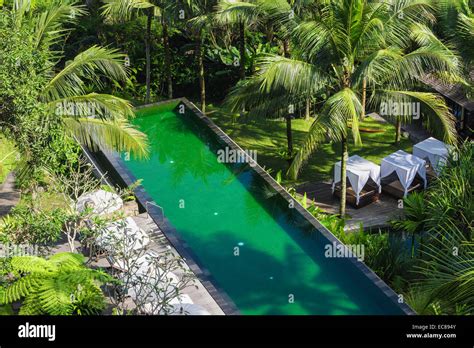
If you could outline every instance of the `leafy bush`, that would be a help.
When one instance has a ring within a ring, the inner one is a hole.
[[[365,255],[364,261],[368,267],[372,269],[378,276],[388,283],[390,283],[400,276],[404,278],[408,277],[408,272],[412,267],[412,261],[404,246],[403,241],[400,237],[384,232],[373,233],[365,232],[361,227],[360,231],[348,233],[343,232],[336,235],[344,244],[357,245],[364,245]]]
[[[10,284],[0,290],[0,304],[10,304],[17,301],[23,301],[19,314],[26,315],[87,315],[100,314],[106,306],[104,296],[99,286],[105,283],[112,282],[113,278],[101,271],[85,267],[85,257],[79,254],[67,253],[58,253],[47,259],[31,256],[23,256],[13,257],[10,262],[14,279]]]
[[[459,230],[463,231],[467,240],[471,240],[474,229],[472,223],[474,219],[474,199],[473,195],[474,185],[474,168],[472,164],[474,160],[474,145],[470,142],[465,142],[449,159],[447,165],[443,169],[440,175],[432,184],[427,191],[416,194],[412,194],[404,199],[404,218],[392,222],[393,226],[402,231],[406,231],[410,233],[417,233],[426,231],[436,235],[444,227],[449,231],[451,226],[457,226]]]
[[[465,234],[455,224],[448,227],[440,226],[438,235],[431,241],[429,245],[424,246],[422,253],[422,258],[416,271],[419,277],[418,286],[433,302],[438,303],[445,313],[452,314],[457,314],[462,308],[462,312],[472,314],[474,313],[474,243],[465,239]]]
[[[62,209],[55,209],[49,212],[41,211],[34,211],[24,205],[20,205],[12,209],[9,215],[5,216],[0,223],[0,235],[2,235],[12,242],[20,244],[27,244],[50,245],[55,242],[60,238],[62,227],[66,219],[66,215]]]
[[[473,189],[474,183],[474,170],[472,166],[474,149],[472,142],[465,142],[450,158],[447,165],[442,171],[440,175],[425,192],[418,194],[413,194],[405,198],[405,216],[400,220],[394,221],[393,225],[401,231],[412,233],[423,233],[423,242],[420,246],[420,251],[413,260],[416,264],[413,271],[417,278],[412,286],[405,290],[408,303],[420,314],[474,314],[474,246],[472,242],[474,211]]]
[[[364,245],[364,262],[380,277],[385,281],[389,283],[400,278],[404,279],[409,277],[408,270],[411,270],[413,261],[410,258],[403,244],[403,240],[399,237],[385,232],[372,233],[364,231],[362,224],[359,231],[347,233],[344,229],[345,225],[345,220],[340,218],[336,215],[328,214],[324,212],[314,204],[307,205],[306,194],[299,200],[303,206],[307,210],[343,243],[347,245]]]

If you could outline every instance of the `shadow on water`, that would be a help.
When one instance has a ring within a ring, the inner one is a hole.
[[[343,267],[347,267],[347,260],[339,259],[325,259],[322,253],[313,253],[316,258],[314,267],[304,263],[307,259],[301,257],[301,252],[290,246],[286,247],[282,253],[275,256],[246,244],[240,248],[239,256],[234,255],[235,240],[227,231],[218,231],[212,240],[195,238],[191,243],[194,250],[199,250],[205,265],[210,265],[209,270],[233,300],[243,314],[308,314],[331,315],[391,314],[384,304],[383,298],[377,299],[372,290],[355,277],[346,272],[341,273]],[[292,303],[290,295],[295,299]],[[186,235],[190,232],[182,231]]]

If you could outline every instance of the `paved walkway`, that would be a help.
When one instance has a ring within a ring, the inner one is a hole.
[[[132,217],[132,218],[140,228],[146,232],[150,238],[150,243],[147,247],[148,250],[152,250],[160,254],[164,252],[171,252],[178,257],[179,255],[171,245],[160,229],[148,215],[147,213],[143,213]],[[224,313],[217,303],[201,282],[197,278],[195,283],[182,290],[180,294],[186,294],[192,299],[193,303],[201,306],[212,315],[224,315]],[[63,240],[49,251],[49,255],[53,255],[62,252],[70,252],[69,245],[63,237]],[[101,257],[90,264],[94,267],[107,268],[112,267],[106,257]],[[75,242],[77,253],[81,244],[77,241]],[[135,308],[133,302],[130,302],[130,308]],[[181,274],[177,271],[176,274],[179,278]],[[185,263],[185,267],[189,269]]]
[[[158,253],[168,252],[170,251],[177,256],[180,256],[171,245],[163,233],[148,215],[147,212],[133,217],[133,218],[139,227],[146,231],[152,241],[150,245],[150,249]],[[201,306],[213,315],[223,315],[225,314],[204,286],[197,278],[196,283],[185,288],[181,293],[187,295],[192,299],[194,303]],[[177,274],[178,278],[180,275],[178,272]]]
[[[8,214],[13,207],[19,202],[20,198],[20,191],[15,188],[15,177],[13,173],[14,172],[10,172],[7,177],[4,183],[0,185],[0,218]]]

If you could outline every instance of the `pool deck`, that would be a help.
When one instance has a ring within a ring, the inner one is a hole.
[[[142,213],[131,217],[141,229],[147,233],[150,238],[150,243],[147,248],[160,254],[164,252],[172,252],[175,256],[180,257],[175,248],[173,248],[163,233],[150,217],[149,217],[147,213]],[[181,291],[181,294],[186,294],[192,299],[193,303],[201,306],[212,315],[225,315],[221,308],[199,280],[197,277],[194,283]],[[63,240],[48,251],[48,255],[53,255],[62,252],[70,252],[68,243],[64,240]],[[107,257],[103,256],[98,258],[97,260],[91,260],[91,266],[104,269],[112,267]],[[130,308],[136,307],[133,303],[128,301]],[[76,241],[76,248],[80,248],[80,243]],[[174,272],[179,278],[180,274],[179,272]],[[183,267],[189,268],[185,262]]]
[[[159,254],[171,251],[175,256],[180,257],[177,251],[169,242],[163,233],[160,229],[149,216],[146,212],[142,214],[132,217],[138,226],[147,233],[151,240],[149,249],[154,251]],[[194,304],[198,304],[208,311],[212,315],[224,315],[224,313],[217,303],[199,280],[200,279],[196,279],[196,282],[192,285],[184,289],[181,293],[189,296],[193,300]],[[175,272],[179,278],[180,275],[178,272]],[[189,269],[184,262],[185,267]]]
[[[361,208],[356,209],[347,204],[346,213],[349,217],[346,223],[345,230],[349,232],[358,230],[361,222],[363,225],[364,229],[375,229],[388,226],[388,221],[400,215],[403,210],[398,208],[398,203],[397,199],[383,193],[379,200]],[[306,191],[308,204],[312,204],[313,202],[325,212],[332,214],[338,214],[340,200],[332,195],[331,182],[323,182],[302,184],[296,188],[297,193],[302,197]]]

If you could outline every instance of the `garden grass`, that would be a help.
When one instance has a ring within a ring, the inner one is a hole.
[[[258,163],[271,171],[273,177],[280,169],[284,175],[288,167],[287,161],[280,156],[279,152],[287,146],[285,121],[281,120],[258,119],[245,121],[233,120],[231,115],[221,111],[218,107],[210,105],[208,109],[208,116],[245,150],[256,150]],[[377,132],[361,132],[362,146],[357,148],[350,138],[349,149],[349,156],[356,154],[380,165],[382,159],[388,155],[400,149],[408,152],[412,152],[412,143],[403,137],[399,145],[394,145],[395,133],[395,128],[392,124],[379,122],[367,116],[358,127]],[[285,184],[297,184],[307,182],[316,182],[330,180],[333,176],[334,163],[340,160],[341,143],[324,143],[312,155],[301,171],[297,181],[283,180]],[[296,150],[302,143],[311,125],[312,120],[294,119],[292,123],[294,146]]]

